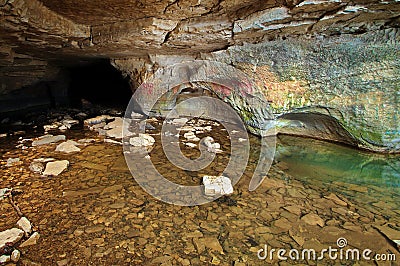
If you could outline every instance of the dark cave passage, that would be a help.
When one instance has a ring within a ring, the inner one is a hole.
[[[74,67],[69,69],[70,73],[70,84],[68,92],[71,105],[76,106],[80,106],[83,102],[84,104],[88,102],[91,104],[100,105],[107,107],[125,107],[127,106],[132,95],[129,80],[123,77],[121,73],[110,64],[109,60],[105,59],[101,59],[87,65]]]

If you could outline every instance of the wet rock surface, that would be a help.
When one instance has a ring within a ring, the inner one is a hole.
[[[394,254],[399,258],[400,254],[389,239],[397,240],[400,222],[397,202],[385,200],[384,192],[366,185],[330,184],[306,182],[300,181],[294,176],[287,174],[287,169],[293,167],[280,162],[273,165],[267,177],[257,190],[249,193],[248,184],[258,158],[256,150],[251,153],[250,164],[231,195],[201,206],[185,207],[167,204],[155,199],[145,192],[135,181],[126,165],[121,146],[103,142],[104,137],[93,131],[66,131],[67,140],[91,139],[95,140],[82,147],[79,153],[64,154],[55,152],[56,143],[15,150],[17,139],[9,138],[0,141],[3,151],[0,166],[3,172],[2,186],[17,189],[21,193],[14,195],[14,201],[39,231],[31,235],[32,240],[21,248],[21,263],[40,263],[44,265],[94,264],[141,265],[247,265],[284,264],[276,258],[266,261],[257,259],[257,251],[267,245],[271,248],[299,249],[306,248],[322,249],[330,246],[337,247],[336,242],[339,237],[344,237],[351,248],[370,249],[375,253]],[[150,153],[150,158],[159,171],[169,179],[181,184],[199,184],[204,174],[220,175],[229,159],[228,152],[218,153],[211,165],[198,173],[187,171],[171,166],[161,152],[159,128],[162,121],[153,119],[150,123],[157,129],[149,132],[154,138],[154,146]],[[53,158],[57,161],[69,160],[68,169],[57,176],[43,176],[30,170],[29,166],[34,159]],[[1,199],[0,232],[16,226],[16,222],[20,219],[7,199]],[[217,123],[204,121],[203,127],[210,126],[213,130],[195,134],[201,138],[212,136],[225,152],[230,150],[227,135]],[[182,133],[180,147],[185,155],[194,158],[199,154],[198,148],[190,148],[185,145],[186,140]],[[22,164],[6,167],[7,158],[20,158]],[[256,147],[259,140],[250,135],[251,146]],[[374,205],[363,199],[375,196]],[[316,264],[312,261],[299,260],[303,264]],[[24,238],[24,231],[17,229],[20,234]],[[376,201],[377,195],[381,195],[380,201]],[[327,259],[322,264],[333,262]],[[353,190],[353,194],[344,189]]]

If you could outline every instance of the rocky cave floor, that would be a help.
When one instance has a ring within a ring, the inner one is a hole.
[[[65,135],[67,140],[77,141],[73,145],[81,150],[68,153],[54,150],[62,141],[32,146],[34,138],[43,135],[42,126],[35,128],[31,125],[14,125],[21,128],[1,135],[0,142],[1,189],[10,188],[13,192],[3,196],[0,202],[0,232],[13,228],[20,217],[11,203],[10,197],[32,224],[34,231],[39,233],[40,237],[21,247],[29,236],[22,236],[14,243],[10,243],[0,251],[8,256],[15,248],[22,253],[18,262],[9,262],[9,265],[215,265],[264,265],[268,264],[291,265],[396,265],[396,262],[344,260],[331,260],[327,256],[322,260],[278,260],[276,253],[272,259],[259,260],[256,252],[266,244],[271,249],[314,249],[318,252],[327,247],[337,248],[337,238],[345,237],[348,244],[343,250],[350,248],[371,249],[373,253],[394,254],[398,261],[400,257],[398,247],[392,240],[400,239],[400,226],[399,211],[384,213],[377,207],[359,204],[321,184],[306,184],[285,173],[285,165],[275,161],[263,183],[253,192],[247,191],[253,169],[250,163],[239,183],[234,186],[234,193],[211,203],[192,207],[182,207],[161,202],[145,192],[135,181],[126,165],[121,144],[103,141],[110,138],[104,130],[105,122],[94,130],[82,129],[82,121],[92,115],[76,110],[61,110],[43,118],[40,125],[61,123],[48,133],[55,135]],[[200,133],[199,137],[210,135],[221,144],[222,153],[217,154],[217,159],[204,172],[219,173],[229,158],[229,141],[220,126],[212,121],[201,121],[201,127],[212,126],[212,131]],[[166,163],[160,163],[159,171],[170,175],[171,179],[197,182],[202,175],[173,169]],[[53,158],[57,160],[68,160],[68,167],[58,175],[43,175],[44,164],[38,158]],[[162,122],[154,119],[150,123],[156,128],[149,131],[156,141],[150,155],[153,162],[166,160],[160,154],[158,129]],[[77,118],[80,126],[61,131],[57,128],[64,126],[62,121]],[[182,151],[188,156],[196,156],[196,149],[181,144]],[[353,186],[354,190],[364,191],[362,187]],[[122,115],[122,112],[112,112],[114,116]]]

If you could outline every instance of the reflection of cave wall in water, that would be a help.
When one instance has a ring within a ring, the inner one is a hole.
[[[80,105],[82,101],[107,106],[118,106],[123,107],[127,106],[132,94],[128,80],[124,79],[120,72],[111,65],[108,60],[100,60],[90,64],[73,68],[70,69],[71,77],[69,92],[72,105]]]

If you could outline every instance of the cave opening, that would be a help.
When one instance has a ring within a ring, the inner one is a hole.
[[[106,107],[119,108],[126,108],[132,95],[129,79],[124,77],[117,69],[112,66],[108,59],[100,59],[93,62],[69,68],[70,76],[70,83],[68,92],[71,105],[76,107],[80,107],[83,105],[98,105]]]

